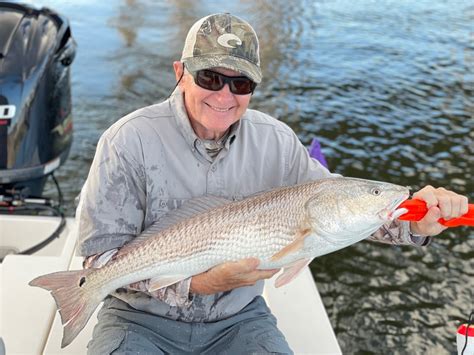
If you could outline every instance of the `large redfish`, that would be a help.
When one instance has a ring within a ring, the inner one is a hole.
[[[59,310],[64,328],[62,347],[66,346],[77,336],[101,301],[116,289],[141,280],[150,279],[151,290],[156,290],[205,271],[221,263],[252,257],[260,258],[260,269],[285,268],[276,281],[277,287],[288,283],[314,258],[343,248],[366,238],[382,226],[405,211],[395,211],[399,204],[409,196],[408,188],[387,183],[351,178],[331,178],[273,190],[234,203],[218,197],[204,197],[189,201],[183,207],[169,213],[121,249],[117,257],[102,268],[60,272],[41,276],[31,281],[30,285],[44,288],[51,291]]]

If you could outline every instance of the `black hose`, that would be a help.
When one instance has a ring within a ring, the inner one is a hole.
[[[53,180],[57,189],[58,195],[58,199],[59,205],[60,207],[63,203],[63,197],[62,192],[60,188],[59,184],[56,178],[53,173],[51,173],[51,177]]]

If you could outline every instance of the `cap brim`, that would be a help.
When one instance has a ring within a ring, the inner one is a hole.
[[[186,65],[186,67],[189,71],[194,72],[205,69],[219,68],[224,68],[236,71],[250,78],[256,83],[260,83],[262,79],[262,74],[259,66],[241,58],[227,55],[214,55],[212,56],[198,56],[189,58],[185,58],[182,60]]]

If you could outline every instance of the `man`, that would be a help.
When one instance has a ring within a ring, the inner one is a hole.
[[[78,213],[81,254],[86,257],[85,267],[100,267],[113,257],[117,250],[169,211],[179,207],[186,200],[208,194],[237,199],[268,189],[333,176],[325,168],[313,160],[288,126],[262,113],[247,109],[254,89],[261,80],[258,39],[252,27],[244,21],[228,14],[216,14],[202,18],[191,27],[186,39],[181,60],[173,63],[178,86],[169,100],[139,110],[121,119],[108,129],[101,138],[87,181],[82,192]],[[259,260],[248,259],[227,263],[166,288],[148,293],[147,279],[119,290],[105,300],[89,348],[92,354],[137,353],[291,353],[290,348],[261,296],[264,280],[274,275],[278,270],[258,270]],[[411,224],[397,221],[375,233],[372,238],[389,243],[426,245],[432,236],[444,230],[436,221],[441,216],[446,218],[457,217],[467,211],[467,199],[448,190],[425,187],[415,196],[426,201],[431,209],[422,221]]]

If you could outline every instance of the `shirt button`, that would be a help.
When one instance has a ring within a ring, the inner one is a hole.
[[[216,166],[212,166],[211,169],[214,173],[215,172],[217,168]]]

